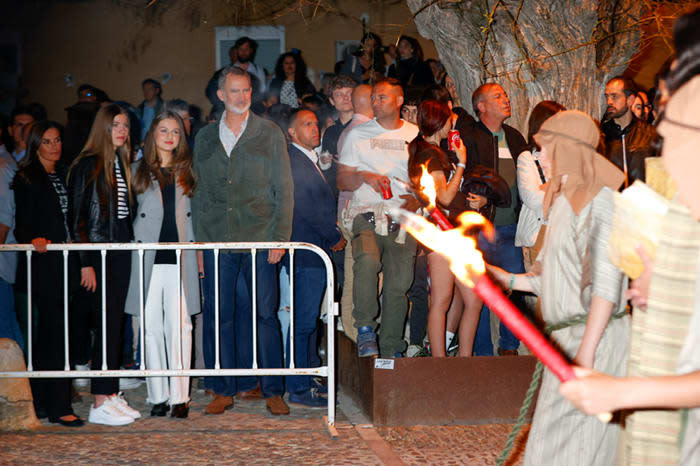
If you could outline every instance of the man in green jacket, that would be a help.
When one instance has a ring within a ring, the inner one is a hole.
[[[199,132],[195,140],[194,167],[198,181],[192,204],[196,240],[204,242],[288,242],[291,236],[293,207],[293,185],[285,138],[278,126],[249,112],[252,88],[249,73],[230,65],[221,72],[217,94],[226,107],[219,122],[210,124]],[[220,362],[222,368],[251,368],[253,359],[252,318],[252,255],[248,252],[222,251],[219,260],[219,323]],[[260,250],[255,256],[258,366],[264,368],[283,368],[280,328],[277,318],[278,278],[278,263],[285,253],[284,249]],[[212,251],[204,251],[203,349],[206,367],[213,368],[215,364],[215,308],[214,255]],[[256,393],[257,377],[210,377],[204,385],[214,393],[214,398],[204,411],[209,414],[219,414],[233,406],[233,396],[240,392],[250,397]],[[266,399],[268,409],[274,414],[289,414],[289,409],[283,400],[284,385],[282,376],[266,376],[261,378],[262,397]]]

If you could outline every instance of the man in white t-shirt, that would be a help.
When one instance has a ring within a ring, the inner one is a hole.
[[[372,92],[372,107],[376,118],[353,129],[348,135],[341,150],[337,181],[339,190],[353,191],[353,196],[341,219],[345,227],[352,232],[353,271],[354,275],[353,294],[355,326],[358,330],[357,344],[359,357],[375,356],[380,353],[382,357],[400,357],[405,349],[403,330],[408,307],[406,294],[412,282],[416,249],[416,241],[389,218],[385,213],[392,207],[402,206],[414,211],[418,206],[417,201],[394,178],[408,182],[408,144],[419,133],[416,126],[400,119],[400,109],[403,102],[403,91],[398,80],[388,79],[376,84]],[[377,296],[379,271],[384,273],[382,299],[381,337],[378,345],[375,331],[377,327],[376,317],[380,313]],[[386,199],[382,192],[391,191],[391,199]]]

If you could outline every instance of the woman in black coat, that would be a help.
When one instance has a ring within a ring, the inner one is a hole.
[[[34,124],[28,137],[27,152],[13,181],[16,206],[16,222],[15,233],[18,243],[32,243],[37,251],[32,254],[32,269],[31,296],[36,318],[33,327],[36,331],[33,336],[32,362],[35,370],[63,370],[66,362],[64,347],[64,287],[63,254],[57,251],[47,252],[46,245],[50,243],[65,243],[70,241],[67,223],[68,197],[65,182],[65,174],[58,163],[62,154],[61,128],[57,123],[44,120]],[[35,405],[38,412],[45,412],[51,422],[73,427],[83,426],[83,422],[73,412],[71,404],[71,378],[31,379]],[[26,258],[22,257],[18,265],[17,292],[27,294],[27,283]],[[70,273],[75,267],[69,267],[69,283],[77,283],[76,276]]]

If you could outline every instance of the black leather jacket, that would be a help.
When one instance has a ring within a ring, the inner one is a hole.
[[[458,128],[465,144],[467,152],[467,169],[464,176],[465,180],[469,177],[469,173],[475,170],[476,166],[481,165],[491,170],[496,174],[498,169],[498,138],[479,120],[466,120],[462,127]],[[503,129],[507,145],[514,162],[517,168],[517,157],[528,148],[523,136],[513,127],[503,124]],[[493,222],[496,207],[508,207],[514,200],[516,204],[516,214],[520,207],[520,198],[513,200],[509,195],[502,198],[502,203],[495,205],[491,202],[485,206],[485,210],[482,214]]]
[[[95,172],[98,156],[89,156],[81,159],[72,167],[69,177],[68,189],[69,197],[68,221],[73,243],[95,243],[128,242],[133,238],[132,221],[133,207],[129,201],[129,216],[125,220],[129,227],[129,238],[119,237],[115,226],[117,222],[117,190],[116,183],[110,190],[103,174],[95,178]],[[100,264],[99,251],[80,251],[81,267],[91,266],[95,267]],[[122,175],[127,176],[123,165],[117,155],[115,159],[119,165]]]

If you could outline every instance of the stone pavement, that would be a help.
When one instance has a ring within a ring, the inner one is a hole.
[[[490,465],[495,463],[511,427],[507,425],[373,427],[348,397],[340,392],[336,423],[338,438],[331,438],[322,418],[327,411],[291,406],[291,416],[273,417],[266,411],[264,401],[235,401],[234,408],[219,416],[204,416],[203,410],[210,398],[201,391],[193,388],[190,415],[185,420],[166,417],[150,418],[145,383],[138,388],[125,391],[126,398],[133,407],[141,411],[143,418],[126,427],[111,427],[89,424],[81,428],[68,428],[44,422],[39,430],[16,433],[0,433],[0,464],[303,464],[372,465],[377,464]],[[92,398],[87,392],[81,392],[82,401],[74,403],[74,409],[81,418],[86,419]],[[519,437],[509,464],[521,464],[527,428]]]

